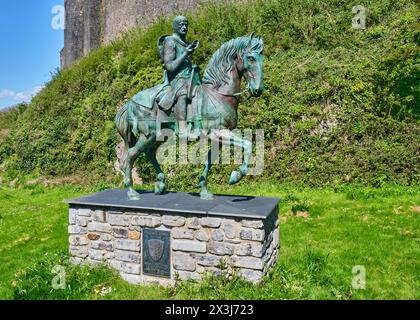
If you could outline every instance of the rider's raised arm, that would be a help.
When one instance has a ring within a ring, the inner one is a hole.
[[[176,56],[176,48],[175,44],[173,40],[167,39],[165,39],[164,44],[164,52],[163,56],[164,64],[165,69],[170,72],[175,72],[181,66],[183,62],[187,57],[188,53],[184,52],[181,56],[177,57]]]

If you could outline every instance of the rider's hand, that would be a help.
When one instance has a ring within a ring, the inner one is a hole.
[[[193,46],[192,48],[190,44],[186,49],[186,50],[188,54],[189,55],[190,55],[194,52],[195,48]]]
[[[197,47],[198,43],[198,41],[193,41],[192,43],[187,46],[186,50],[190,56],[193,52],[194,52]]]

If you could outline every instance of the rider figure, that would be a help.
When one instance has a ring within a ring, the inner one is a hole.
[[[162,37],[163,39],[161,55],[163,64],[170,87],[165,93],[165,95],[159,99],[159,106],[163,109],[167,111],[174,107],[174,114],[178,122],[179,135],[182,137],[191,137],[196,138],[199,134],[199,124],[194,123],[194,132],[189,135],[187,123],[187,107],[188,103],[191,98],[191,86],[199,85],[199,77],[194,75],[195,70],[192,64],[191,57],[199,42],[195,41],[190,44],[186,41],[186,37],[188,30],[188,21],[186,17],[178,16],[174,19],[173,26],[173,36]]]

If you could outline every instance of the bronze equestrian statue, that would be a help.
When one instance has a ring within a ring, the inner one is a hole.
[[[164,80],[161,84],[138,93],[120,108],[115,118],[115,122],[119,132],[125,143],[125,148],[121,168],[124,174],[124,184],[128,189],[129,200],[138,200],[141,196],[134,190],[131,172],[135,161],[143,151],[157,171],[157,180],[155,184],[155,194],[162,194],[165,189],[165,176],[156,158],[156,151],[163,142],[158,138],[162,129],[171,129],[182,139],[195,139],[200,133],[213,141],[244,148],[244,160],[238,170],[231,173],[229,184],[236,184],[247,174],[252,153],[252,143],[236,135],[231,131],[237,127],[237,109],[241,93],[241,80],[245,79],[249,93],[254,97],[260,96],[264,91],[263,76],[263,42],[261,37],[246,36],[233,39],[223,44],[212,57],[201,81],[198,67],[192,64],[191,57],[198,46],[198,41],[187,43],[188,19],[179,15],[174,21],[174,32],[172,36],[161,36],[158,41],[158,48],[164,70]],[[213,199],[213,195],[207,190],[207,178],[211,165],[212,154],[210,149],[202,174],[199,179],[200,195],[202,199]]]

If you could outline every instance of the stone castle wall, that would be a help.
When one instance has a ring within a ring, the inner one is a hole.
[[[113,40],[129,29],[135,27],[146,27],[156,20],[158,17],[177,13],[181,13],[193,9],[200,3],[209,0],[179,0],[175,1],[159,0],[65,0],[65,10],[66,27],[64,33],[64,48],[61,54],[62,67],[68,66],[73,62],[87,54],[94,49]]]
[[[103,15],[104,22],[103,39],[104,43],[108,43],[129,29],[136,26],[146,27],[155,21],[158,17],[193,9],[199,2],[203,2],[203,0],[183,0],[179,1],[155,0],[133,0],[129,1],[111,0],[112,1],[105,1]]]

